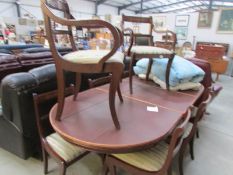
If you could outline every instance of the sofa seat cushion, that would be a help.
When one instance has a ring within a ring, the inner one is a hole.
[[[40,52],[38,53],[22,53],[18,55],[18,58],[20,62],[22,65],[23,66],[28,67],[28,69],[29,69],[43,65],[54,63],[54,60],[53,60],[51,52]]]
[[[9,64],[10,63],[11,64],[15,63],[19,64],[16,57],[13,55],[1,55],[0,58],[0,65]]]
[[[131,53],[140,54],[172,54],[173,52],[169,50],[162,48],[151,46],[133,46],[131,49]]]
[[[62,138],[59,134],[55,133],[52,134],[46,137],[46,139],[48,143],[54,151],[66,161],[70,161],[77,157],[83,153],[85,152],[85,150],[68,142]]]
[[[153,172],[160,170],[165,162],[168,152],[168,147],[169,145],[165,142],[160,142],[154,147],[150,149],[143,151],[131,153],[121,154],[113,154],[114,157],[124,162],[133,166],[141,169],[146,171]]]
[[[65,59],[71,62],[82,64],[96,64],[106,55],[111,51],[107,50],[79,50],[81,51],[77,51],[64,55],[64,59]],[[124,54],[120,52],[116,52],[111,58],[106,61],[108,63],[114,62],[121,63],[123,64],[124,56]]]

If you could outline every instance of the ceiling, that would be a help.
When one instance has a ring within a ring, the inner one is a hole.
[[[170,13],[168,12],[177,13],[182,13],[193,12],[203,10],[210,9],[214,10],[220,8],[233,8],[233,0],[87,0],[90,1],[96,2],[97,6],[98,5],[104,4],[116,7],[119,9],[119,12],[124,9],[131,10],[129,11],[133,11],[136,13],[150,13],[148,14],[155,13]]]

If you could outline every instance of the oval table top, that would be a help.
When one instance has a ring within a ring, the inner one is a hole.
[[[55,131],[68,141],[92,151],[107,153],[120,153],[136,151],[150,147],[166,137],[175,127],[182,118],[182,114],[186,112],[187,108],[193,104],[201,95],[204,89],[203,87],[196,91],[173,92],[161,89],[152,83],[139,80],[134,80],[134,93],[130,95],[128,84],[128,78],[122,82],[121,88],[124,100],[123,104],[119,100],[117,95],[116,98],[116,108],[121,129],[117,130],[113,124],[108,103],[108,85],[81,92],[75,102],[71,96],[66,98],[64,110],[61,121],[55,120],[57,104],[54,105],[50,112],[50,122]],[[152,107],[152,111],[148,110],[148,107]]]

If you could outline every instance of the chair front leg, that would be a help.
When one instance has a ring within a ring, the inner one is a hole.
[[[64,72],[61,68],[57,68],[57,80],[58,96],[58,101],[57,99],[58,103],[57,108],[56,120],[60,121],[61,120],[61,116],[63,111],[64,106],[65,94],[65,81]]]
[[[109,168],[110,175],[116,175],[117,174],[116,171],[116,167],[114,165],[110,165]]]
[[[146,79],[148,82],[149,78],[149,77],[151,70],[153,62],[153,59],[151,58],[150,57],[149,62],[146,75]]]
[[[106,157],[105,157],[103,165],[103,167],[101,175],[107,175],[109,172],[109,167],[106,160]]]
[[[193,136],[189,143],[190,149],[190,151],[191,159],[194,160],[194,138],[196,137]]]
[[[79,92],[80,91],[81,83],[81,73],[76,73],[75,77],[76,75],[75,80],[75,85],[74,94],[74,98],[72,99],[76,100]]]
[[[120,83],[117,89],[117,92],[120,100],[121,102],[122,103],[123,103],[123,99],[120,87]]]
[[[116,67],[112,73],[112,79],[110,84],[109,95],[109,104],[112,117],[114,124],[116,128],[116,129],[120,129],[120,125],[117,117],[115,106],[115,95],[120,83],[123,71],[123,65],[120,64],[115,66]]]
[[[172,55],[172,58],[168,59],[168,61],[166,71],[166,86],[167,90],[170,90],[169,80],[170,78],[170,74],[172,63],[174,59],[175,55]]]
[[[183,172],[183,161],[185,153],[185,151],[190,140],[187,138],[186,137],[183,141],[182,145],[179,152],[179,169],[180,175],[181,175],[185,174]]]
[[[44,169],[44,174],[48,174],[48,155],[44,148],[43,147],[42,145],[42,153],[43,157]]]
[[[65,163],[63,162],[61,162],[60,167],[60,174],[62,175],[66,175],[66,171],[67,167]]]
[[[129,85],[131,95],[133,92],[132,84],[133,74],[133,68],[135,61],[135,54],[132,54],[131,57],[129,69]]]

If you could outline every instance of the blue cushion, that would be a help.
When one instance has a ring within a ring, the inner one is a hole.
[[[170,86],[176,86],[179,84],[188,82],[192,82],[197,83],[203,80],[205,73],[202,69],[197,66],[189,61],[184,59],[184,58],[177,56],[176,55],[173,61],[171,69],[169,82]],[[167,57],[163,59],[158,58],[154,58],[156,59],[153,59],[153,64],[151,70],[151,74],[154,75],[160,79],[160,80],[165,81],[166,69],[168,61]],[[136,74],[144,74],[147,70],[149,59],[143,59],[139,60],[134,68],[134,70]]]

